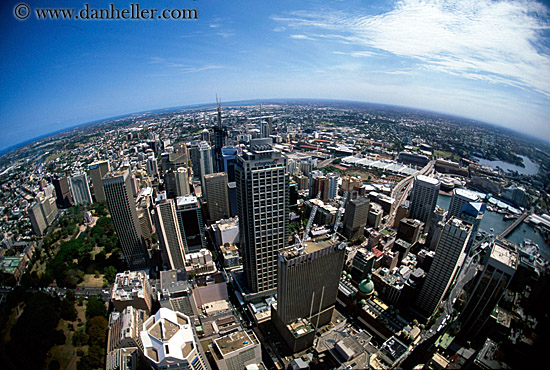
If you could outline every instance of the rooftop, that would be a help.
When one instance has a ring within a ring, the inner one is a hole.
[[[221,354],[225,356],[233,352],[238,351],[244,348],[254,346],[256,341],[244,331],[238,331],[217,339],[214,339],[214,342],[218,349]]]
[[[115,282],[113,286],[113,290],[112,299],[117,300],[131,300],[137,297],[144,297],[144,288],[147,277],[145,273],[138,271],[127,271],[122,273],[118,273],[116,276]]]
[[[193,206],[194,207],[199,207],[199,204],[196,196],[190,195],[184,195],[186,196],[181,196],[176,198],[176,204],[178,208]]]
[[[432,177],[430,177],[423,175],[417,175],[416,178],[419,182],[420,181],[434,185],[437,185],[441,182],[437,179]]]
[[[300,244],[290,246],[282,251],[281,253],[286,260],[290,260],[296,257],[306,254],[314,253],[315,252],[340,243],[338,239],[336,241],[332,241],[330,237],[326,235],[322,235],[322,236],[309,241],[306,241],[303,243],[305,247],[302,251]]]
[[[454,188],[454,193],[458,196],[468,199],[470,200],[468,201],[477,201],[479,198],[478,194],[469,190],[461,188],[456,188],[455,190]]]
[[[516,251],[508,248],[498,243],[494,243],[491,253],[490,257],[495,260],[511,268],[515,269],[518,264],[518,255]]]

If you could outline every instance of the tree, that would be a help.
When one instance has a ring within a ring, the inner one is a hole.
[[[66,300],[73,303],[76,301],[76,297],[74,291],[72,290],[67,290],[66,293]]]
[[[67,299],[63,299],[60,304],[60,312],[61,318],[67,321],[72,321],[76,320],[77,316],[77,312],[74,306],[74,301],[70,301]]]
[[[59,370],[60,368],[60,362],[54,359],[52,359],[48,365],[48,370]]]
[[[96,297],[97,296],[91,296],[88,301],[86,307],[86,315],[88,318],[92,318],[96,316],[101,316],[106,317],[107,315],[107,311],[104,302]]]
[[[101,347],[105,347],[107,329],[108,327],[108,322],[106,318],[100,316],[96,316],[89,320],[87,333],[89,336],[89,341],[90,345],[97,345]]]
[[[75,347],[80,347],[84,345],[88,342],[89,338],[89,337],[82,328],[76,332],[74,334],[72,338],[72,342]]]
[[[109,283],[110,284],[114,283],[116,276],[117,271],[115,267],[111,265],[104,269],[104,277]]]

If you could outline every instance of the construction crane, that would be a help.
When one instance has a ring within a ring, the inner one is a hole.
[[[310,239],[309,234],[310,231],[317,211],[319,207],[315,204],[313,204],[313,207],[311,211],[310,216],[303,235],[303,241],[306,241]],[[320,191],[315,199],[320,199],[321,193]]]
[[[308,222],[304,231],[303,238],[299,237],[298,233],[296,233],[295,237],[298,242],[299,246],[299,247],[295,248],[300,252],[305,248],[304,242],[310,239],[309,234],[310,231],[317,211],[318,207],[317,205],[313,203],[313,207],[310,214],[308,221]],[[316,198],[316,199],[320,199],[321,192],[319,192]]]
[[[347,200],[349,192],[347,190],[343,195],[338,211],[334,225],[333,230],[332,241],[336,240],[337,236],[338,224],[340,223],[342,215],[343,215],[345,204]]]

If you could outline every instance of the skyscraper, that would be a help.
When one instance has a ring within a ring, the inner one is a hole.
[[[146,249],[139,221],[134,198],[132,194],[132,188],[130,171],[127,169],[117,172],[111,172],[103,177],[103,188],[107,203],[117,235],[121,244],[123,255],[131,270],[140,269],[144,269],[148,267],[148,253]]]
[[[184,196],[190,194],[189,177],[189,169],[181,167],[176,170],[171,169],[166,172],[164,176],[166,190],[168,198],[174,198],[180,196]]]
[[[417,219],[425,223],[426,227],[429,227],[429,224],[436,205],[440,187],[440,181],[434,178],[422,175],[417,175],[415,178],[412,190],[409,212],[410,218]]]
[[[214,170],[211,172],[222,172],[224,169],[223,162],[222,148],[227,145],[227,128],[222,125],[222,120],[221,107],[219,102],[217,100],[217,124],[214,128],[214,161],[213,159],[214,166]]]
[[[462,206],[466,203],[475,202],[479,202],[479,196],[475,193],[466,189],[456,188],[453,191],[452,197],[450,202],[449,209],[447,214],[447,218],[450,219],[450,217],[460,217],[462,210]]]
[[[309,198],[313,198],[317,197],[319,191],[316,187],[316,178],[319,177],[324,176],[323,172],[319,170],[313,170],[309,172]]]
[[[223,170],[225,172],[228,174],[228,182],[235,182],[235,166],[237,159],[237,153],[238,151],[236,147],[231,146],[227,146],[222,148]]]
[[[178,148],[179,152],[173,153],[161,153],[161,169],[164,173],[169,170],[175,170],[181,167],[188,167],[188,154],[187,147],[183,143],[179,143]]]
[[[94,193],[95,200],[98,202],[102,202],[106,201],[105,195],[102,182],[102,178],[109,172],[110,172],[110,168],[109,161],[99,161],[93,163],[89,165],[89,172],[92,182]]]
[[[184,247],[185,253],[194,252],[206,247],[204,231],[204,225],[201,207],[201,205],[197,197],[190,195],[176,198],[176,214]]]
[[[199,163],[200,169],[200,173],[201,179],[205,175],[210,174],[214,172],[213,168],[212,149],[210,145],[207,142],[203,141],[199,144],[199,151],[200,165]]]
[[[146,171],[148,176],[158,176],[158,167],[157,162],[154,156],[151,156],[147,158],[146,165]]]
[[[173,199],[166,199],[166,194],[160,194],[155,205],[153,215],[158,236],[164,259],[168,261],[170,269],[180,269],[185,267],[185,260],[183,240],[177,219],[175,206]]]
[[[354,200],[350,200],[346,206],[345,217],[343,225],[343,233],[348,239],[353,240],[358,238],[364,235],[364,228],[367,224],[367,220],[370,207],[370,202],[368,198],[364,197],[359,198]]]
[[[452,282],[463,261],[465,256],[464,252],[469,238],[471,234],[471,226],[464,223],[458,219],[453,217],[444,224],[436,249],[435,255],[424,284],[416,301],[416,305],[420,312],[426,317],[430,317],[435,311]]]
[[[453,193],[449,207],[447,218],[454,216],[472,225],[472,235],[467,246],[466,251],[467,253],[469,251],[475,239],[482,219],[486,209],[486,205],[482,203],[480,197],[474,192],[464,189],[453,189]]]
[[[94,190],[94,195],[96,202],[105,202],[105,193],[103,190],[103,184],[101,181],[106,174],[111,170],[111,166],[109,166],[109,161],[100,161],[92,163],[88,167],[89,173],[92,180],[92,186]]]
[[[38,196],[35,203],[28,207],[27,211],[29,216],[34,233],[38,236],[42,236],[43,232],[46,228],[46,227],[50,226],[57,216],[58,215],[58,211],[55,198],[52,196],[45,196],[47,197]]]
[[[334,309],[345,256],[345,244],[326,238],[286,248],[278,252],[278,269],[277,302],[272,309],[272,322],[289,346],[296,352],[308,347],[312,344],[314,338],[312,329],[321,327],[330,322]],[[310,333],[300,339],[303,323]]]
[[[327,199],[331,200],[335,198],[337,198],[336,197],[338,193],[338,185],[339,175],[334,173],[330,173],[326,175],[329,180],[329,186],[327,190],[328,190]]]
[[[73,205],[73,201],[67,176],[55,177],[52,182],[54,186],[57,200],[57,205],[64,208],[67,208]]]
[[[462,324],[461,329],[460,336],[470,340],[476,338],[480,333],[492,312],[504,293],[513,277],[518,266],[519,257],[516,247],[513,243],[506,240],[496,238],[491,245],[491,251],[487,254],[483,263],[484,267],[482,272],[478,274],[469,293],[469,298],[459,318]]]
[[[288,227],[289,177],[286,171],[286,158],[278,151],[272,148],[272,139],[253,139],[249,148],[243,151],[242,157],[238,157],[238,162],[235,168],[237,191],[237,202],[241,248],[243,255],[243,261],[247,287],[251,293],[273,292],[277,285],[277,251],[288,246]]]
[[[227,175],[225,172],[204,175],[206,197],[208,206],[209,218],[213,221],[229,217],[230,213],[229,207]]]
[[[314,242],[306,242],[303,249],[298,245],[287,248],[279,252],[278,265],[277,310],[280,318],[285,325],[299,318],[308,317],[315,327],[323,326],[330,321],[336,299],[340,277],[345,257],[345,244],[327,239]]]
[[[268,116],[266,117],[262,117],[261,124],[260,122],[261,134],[262,138],[269,138],[272,133],[273,129],[273,118],[272,116]]]
[[[69,184],[72,194],[75,205],[87,204],[92,204],[92,199],[88,183],[87,176],[85,173],[82,173],[69,178]]]

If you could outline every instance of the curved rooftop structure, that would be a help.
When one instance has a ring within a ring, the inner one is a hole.
[[[441,182],[438,179],[431,177],[423,175],[417,175],[416,178],[419,181],[433,185],[437,185]]]
[[[371,295],[374,291],[374,283],[368,278],[361,281],[358,287],[360,292],[364,293],[362,294]]]

